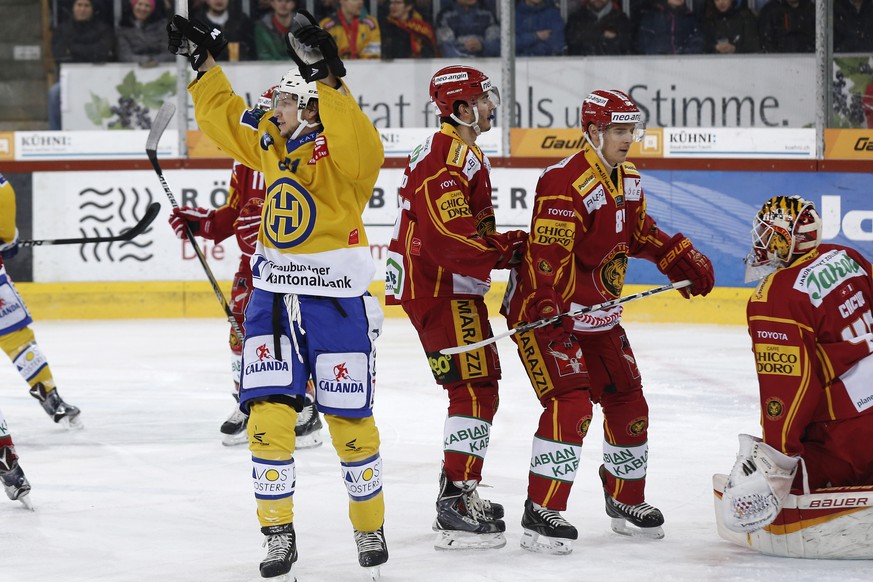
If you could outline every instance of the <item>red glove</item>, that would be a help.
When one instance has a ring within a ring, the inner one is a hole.
[[[183,240],[186,239],[186,231],[185,227],[186,223],[190,225],[193,234],[208,238],[213,228],[213,219],[215,211],[202,208],[181,207],[183,208],[174,208],[168,221],[174,230],[176,237]]]
[[[550,287],[543,287],[536,290],[528,301],[525,313],[527,321],[531,323],[563,313],[562,302],[556,291]],[[534,333],[541,342],[546,344],[565,339],[568,334],[572,332],[574,321],[569,317],[562,317],[558,321],[534,330]]]
[[[686,298],[699,295],[704,296],[711,291],[714,285],[714,272],[710,260],[704,255],[694,248],[690,240],[679,232],[666,244],[657,262],[658,269],[668,277],[672,283],[687,279],[691,281],[691,287],[682,288],[677,290]]]
[[[264,201],[261,199],[250,199],[241,210],[239,215],[234,225],[235,231],[241,251],[245,254],[250,255],[254,253],[260,227],[261,223],[261,214]]]
[[[525,231],[517,230],[512,230],[505,233],[496,233],[485,235],[485,239],[490,247],[498,251],[499,257],[495,265],[494,269],[507,269],[521,262],[522,254],[522,247],[527,239],[528,235]]]

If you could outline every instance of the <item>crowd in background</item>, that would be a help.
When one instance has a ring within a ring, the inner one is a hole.
[[[568,0],[566,20],[556,0],[516,0],[516,55],[521,56],[665,54],[798,53],[815,51],[815,0],[647,0]],[[315,0],[312,10],[322,26],[336,38],[343,59],[370,58],[494,57],[500,55],[500,24],[495,0],[378,0],[375,4],[361,0]],[[52,42],[56,62],[134,62],[144,65],[173,60],[166,49],[165,21],[172,14],[175,0],[121,0],[121,15],[115,14],[115,0],[58,0]],[[223,60],[288,60],[283,41],[295,9],[306,6],[306,0],[248,0],[245,13],[241,0],[190,0],[189,14],[219,27],[230,42]],[[833,48],[836,53],[873,52],[873,0],[835,0],[833,8]]]

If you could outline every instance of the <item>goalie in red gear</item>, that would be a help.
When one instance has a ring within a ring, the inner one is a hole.
[[[177,237],[185,241],[186,222],[194,234],[219,243],[235,234],[241,255],[237,271],[234,277],[229,305],[240,328],[244,332],[244,316],[252,288],[251,256],[254,251],[261,223],[261,217],[265,194],[264,178],[262,173],[235,161],[232,171],[227,202],[218,209],[210,209],[187,207],[175,208],[169,220]],[[298,417],[295,429],[297,435],[296,448],[310,448],[323,443],[320,433],[322,425],[314,403],[314,388],[311,382],[307,385],[306,404]],[[248,416],[236,405],[232,413],[220,428],[223,444],[230,446],[247,442],[246,427]],[[242,341],[231,326],[229,341],[232,354],[232,369],[234,380],[234,399],[238,401],[242,351]],[[259,96],[256,106],[248,113],[258,118],[272,109],[273,97],[277,87],[271,87]]]
[[[873,488],[873,452],[868,444],[873,437],[873,281],[873,265],[854,248],[821,242],[822,223],[813,203],[799,196],[775,196],[766,202],[754,218],[751,250],[746,259],[746,282],[761,279],[747,303],[747,319],[759,386],[762,439],[741,435],[740,440],[757,442],[775,458],[789,457],[796,465],[794,472],[782,471],[788,477],[787,486],[781,489],[772,477],[772,462],[748,463],[753,456],[741,451],[736,463],[747,463],[744,471],[734,470],[726,480],[722,477],[725,504],[717,514],[721,536],[770,554],[798,557],[873,558],[868,538],[873,518],[873,505],[867,501]],[[862,502],[846,503],[847,491]],[[741,535],[741,540],[722,530],[722,526]],[[845,516],[826,511],[822,508],[838,508]],[[763,503],[736,503],[752,497]]]
[[[583,150],[544,170],[537,185],[529,240],[521,264],[512,270],[503,309],[510,327],[621,297],[629,256],[653,261],[671,281],[691,279],[690,295],[706,295],[715,284],[711,263],[681,233],[672,237],[661,231],[646,210],[646,201],[639,172],[626,158],[631,144],[643,138],[642,112],[624,92],[596,90],[584,99],[581,118],[585,139]],[[578,531],[558,513],[565,510],[578,466],[580,449],[592,418],[592,402],[601,405],[604,417],[603,463],[600,468],[607,510],[617,534],[663,537],[661,512],[645,502],[648,414],[639,368],[621,321],[621,305],[572,318],[564,317],[559,324],[512,336],[543,411],[533,441],[528,490],[523,519],[523,548],[558,554],[570,553]]]
[[[445,389],[449,402],[444,429],[444,452],[434,529],[438,532],[436,547],[443,549],[494,548],[505,546],[503,507],[479,498],[476,489],[482,478],[482,469],[488,447],[491,424],[498,405],[499,358],[494,345],[455,356],[440,355],[440,350],[463,342],[472,343],[492,336],[484,295],[489,288],[491,270],[509,268],[527,236],[523,231],[497,232],[491,196],[490,161],[476,144],[477,135],[491,129],[499,97],[488,76],[469,66],[449,66],[438,71],[430,82],[430,94],[441,121],[441,128],[411,154],[400,191],[400,212],[389,248],[386,273],[386,304],[401,305],[418,333],[436,383]]]

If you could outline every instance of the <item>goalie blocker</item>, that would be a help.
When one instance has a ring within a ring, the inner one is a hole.
[[[718,534],[725,540],[770,555],[796,558],[873,559],[873,485],[865,486],[823,488],[810,491],[802,462],[796,464],[803,473],[803,490],[800,494],[789,492],[785,484],[797,469],[784,466],[786,457],[753,437],[740,434],[740,453],[730,475],[718,474],[713,475],[714,506]]]

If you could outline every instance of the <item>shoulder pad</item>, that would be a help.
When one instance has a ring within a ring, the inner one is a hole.
[[[626,161],[621,164],[621,166],[625,174],[625,175],[638,177],[640,176],[639,172],[633,163],[628,161]]]

